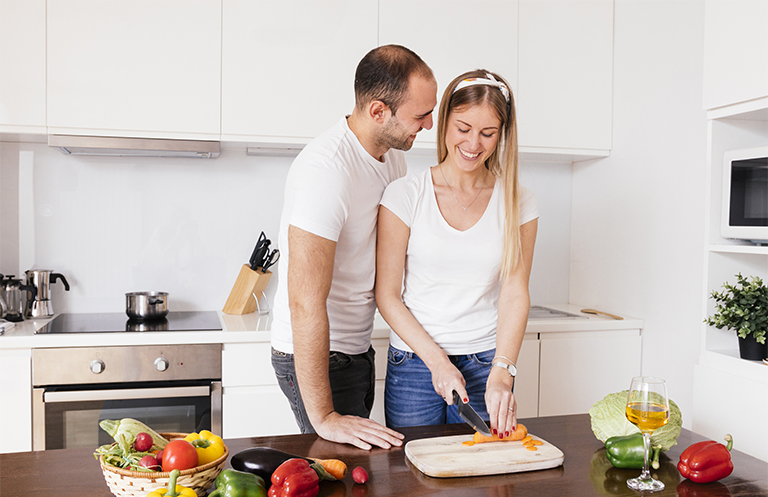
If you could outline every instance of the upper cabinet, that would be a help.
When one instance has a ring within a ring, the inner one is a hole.
[[[47,123],[50,133],[91,134],[167,138],[220,139],[221,66],[221,0],[47,0]]]
[[[46,52],[45,37],[46,21],[46,0],[0,0],[0,132],[23,133],[46,133]]]
[[[222,139],[233,141],[288,143],[305,143],[330,127],[345,115],[352,112],[354,105],[354,77],[357,64],[366,53],[377,46],[376,24],[378,0],[331,0],[320,2],[313,0],[224,0],[223,20],[222,101]]]
[[[768,0],[706,0],[705,7],[704,96],[704,109],[711,109],[768,97]]]
[[[435,124],[430,132],[425,130],[418,134],[414,147],[432,149],[436,147],[436,120],[443,91],[455,77],[470,70],[487,69],[503,76],[510,84],[512,92],[516,94],[518,74],[518,0],[379,0],[379,44],[400,44],[412,49],[433,69],[438,85],[438,107],[434,110]]]
[[[613,0],[519,0],[519,77],[517,98],[519,141],[521,152],[530,151],[574,153],[575,157],[608,155],[612,145],[613,5]]]

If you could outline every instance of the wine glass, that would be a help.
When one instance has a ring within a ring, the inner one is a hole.
[[[659,491],[665,488],[664,483],[652,478],[649,469],[649,465],[651,442],[651,432],[667,424],[669,417],[669,402],[667,397],[665,381],[661,378],[641,376],[632,379],[628,395],[626,409],[626,416],[628,420],[639,428],[643,436],[644,454],[644,462],[642,471],[639,477],[627,480],[628,487],[637,491]]]

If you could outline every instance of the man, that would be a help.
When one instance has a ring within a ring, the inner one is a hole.
[[[410,149],[418,131],[432,128],[432,113],[436,103],[437,84],[430,68],[412,50],[396,45],[388,45],[371,50],[358,64],[355,79],[355,107],[352,114],[308,144],[295,160],[288,175],[278,243],[282,254],[279,263],[280,276],[275,302],[272,329],[272,362],[281,388],[288,398],[302,433],[315,432],[324,439],[368,449],[373,445],[384,448],[402,444],[403,436],[369,419],[374,397],[374,353],[370,343],[375,307],[374,293],[376,234],[378,204],[385,187],[407,171],[402,150]]]

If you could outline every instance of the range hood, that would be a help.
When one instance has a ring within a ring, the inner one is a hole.
[[[217,141],[182,140],[86,136],[65,135],[48,135],[48,145],[58,149],[69,155],[94,156],[158,157],[209,158],[215,158],[219,156],[221,144]]]

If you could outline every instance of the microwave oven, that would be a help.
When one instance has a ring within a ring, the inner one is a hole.
[[[767,146],[729,151],[724,154],[721,234],[724,238],[744,240],[760,245],[768,245],[768,144]]]

